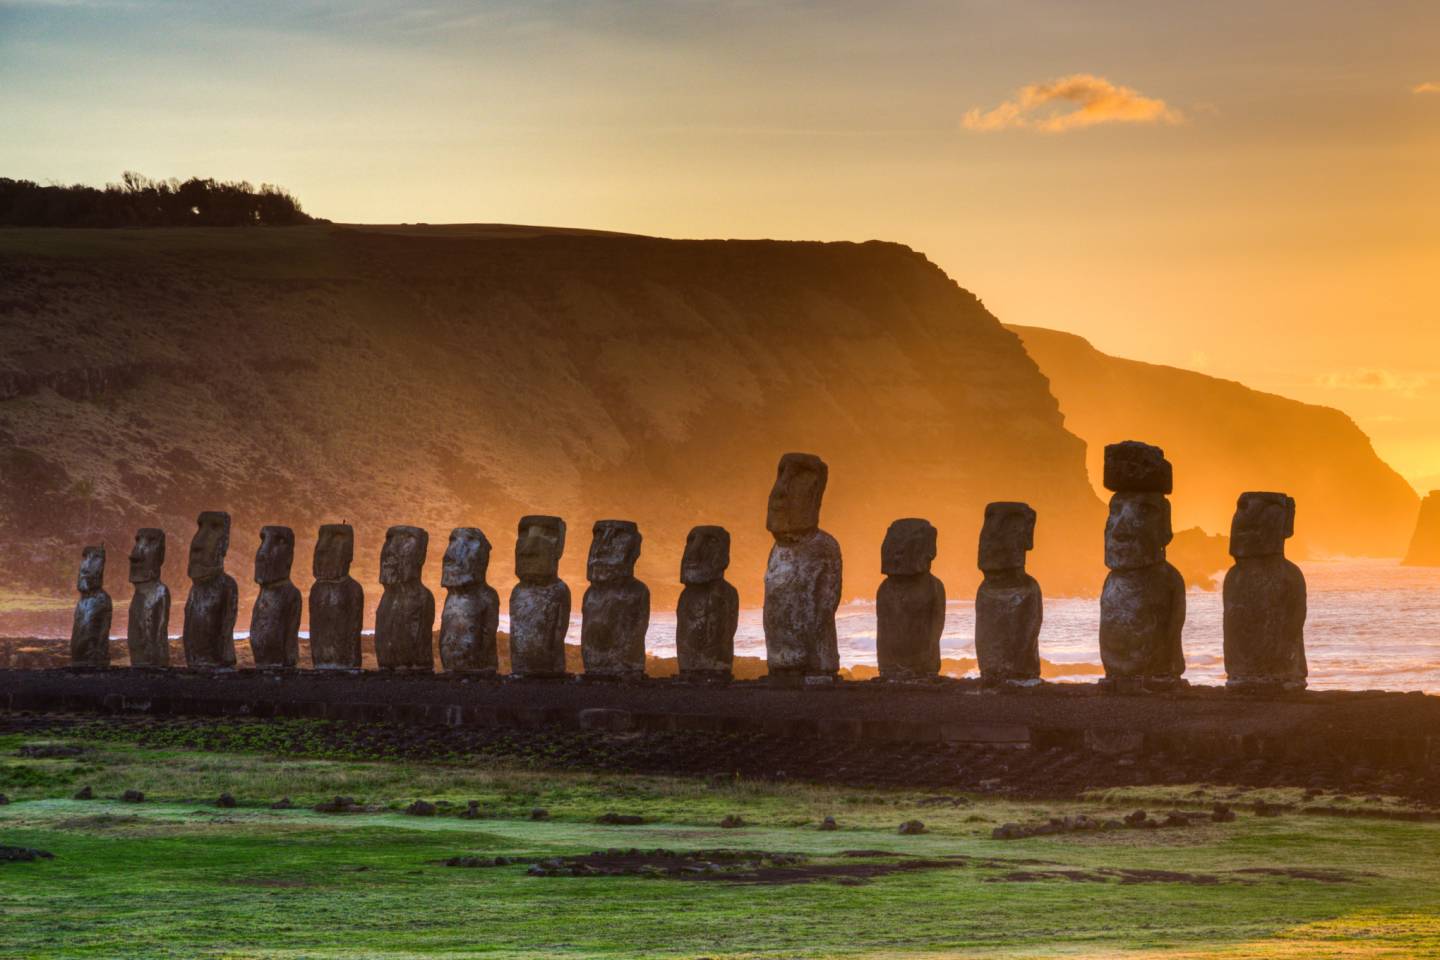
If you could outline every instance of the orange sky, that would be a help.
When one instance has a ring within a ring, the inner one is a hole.
[[[317,214],[348,221],[486,221],[567,224],[667,235],[899,240],[924,251],[1007,321],[1072,329],[1111,353],[1185,366],[1348,411],[1375,439],[1379,452],[1420,488],[1440,487],[1440,7],[1435,2],[1084,3],[965,0],[683,3],[547,0],[399,5],[364,2],[229,3],[218,9],[148,0],[0,0],[0,175],[101,183],[130,168],[158,177],[198,174],[286,184]]]

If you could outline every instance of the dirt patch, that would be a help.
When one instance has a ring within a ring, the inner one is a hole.
[[[754,850],[710,850],[678,851],[663,849],[614,849],[578,856],[547,859],[532,864],[527,873],[542,877],[640,877],[694,881],[707,881],[764,885],[791,885],[826,880],[850,885],[896,873],[967,867],[971,858],[961,857],[938,859],[909,858],[881,851],[848,851],[849,862],[815,862],[803,854]],[[880,863],[882,857],[896,858]]]
[[[0,845],[0,862],[31,862],[42,859],[53,859],[53,854],[43,850],[4,845]]]
[[[1309,880],[1333,884],[1355,882],[1356,875],[1337,870],[1318,868],[1242,868],[1222,874],[1195,873],[1171,871],[1122,868],[1100,868],[1092,870],[1065,869],[1011,871],[1001,875],[985,878],[984,882],[999,883],[1021,883],[1051,881],[1064,881],[1082,883],[1157,884],[1176,884],[1208,886],[1224,883],[1253,883],[1263,877]]]
[[[1307,880],[1334,884],[1355,882],[1359,877],[1376,876],[1369,873],[1358,874],[1339,870],[1320,868],[1243,868],[1233,871],[1237,874]]]
[[[55,826],[58,830],[99,831],[130,827],[147,822],[141,817],[134,815],[124,815],[98,814],[98,815],[74,817],[58,821]]]

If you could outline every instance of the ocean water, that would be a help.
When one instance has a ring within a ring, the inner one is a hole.
[[[1307,653],[1311,689],[1377,689],[1440,692],[1440,568],[1408,568],[1392,560],[1345,560],[1302,563],[1308,583]],[[1098,664],[1098,599],[1049,598],[1040,641],[1041,656],[1058,664]],[[1188,596],[1184,643],[1189,681],[1210,684],[1223,683],[1221,593],[1192,590]],[[857,599],[843,604],[836,618],[841,658],[844,665],[876,664],[874,602]],[[974,607],[972,599],[950,601],[941,643],[943,657],[974,658]],[[742,610],[736,640],[736,654],[764,657],[764,641],[760,609]],[[654,611],[646,647],[655,655],[674,656],[675,617],[672,611]],[[1077,673],[1054,680],[1094,681],[1093,675]],[[570,642],[579,641],[579,617],[572,624]]]

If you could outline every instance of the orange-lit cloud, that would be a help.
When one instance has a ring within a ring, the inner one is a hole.
[[[1331,373],[1320,378],[1320,385],[1329,389],[1374,390],[1412,396],[1430,384],[1432,378],[1417,374],[1405,374],[1383,369],[1365,368]]]
[[[1105,78],[1087,74],[1075,74],[1047,82],[1027,85],[1016,92],[1015,97],[988,111],[973,108],[964,115],[963,124],[967,129],[984,132],[1012,129],[1030,129],[1047,133],[1058,133],[1104,124],[1120,123],[1137,124],[1178,124],[1184,121],[1182,113],[1162,100],[1145,96],[1131,88],[1115,84]]]
[[[1436,93],[1440,93],[1440,82],[1423,82],[1412,88],[1412,92],[1416,94]]]

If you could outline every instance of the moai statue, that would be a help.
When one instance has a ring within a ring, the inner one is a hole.
[[[876,602],[877,629],[876,650],[880,676],[888,680],[909,680],[935,678],[940,670],[940,639],[944,628],[946,599],[944,584],[929,571],[936,554],[937,531],[929,521],[917,518],[895,520],[889,527],[881,547],[881,568],[886,578],[878,588]]]
[[[828,477],[828,466],[817,456],[787,452],[781,459],[768,503],[767,528],[775,539],[765,573],[763,617],[769,675],[777,679],[800,676],[812,682],[832,681],[840,670],[835,615],[840,601],[842,569],[840,547],[833,537],[819,528],[819,512]]]
[[[459,526],[452,531],[444,559],[441,584],[448,590],[442,614],[440,640],[440,655],[444,671],[460,674],[494,675],[498,669],[496,640],[499,612],[499,594],[486,581],[492,545],[479,528]]]
[[[349,575],[354,549],[354,530],[350,524],[325,524],[320,527],[313,558],[312,572],[315,580],[309,595],[309,628],[312,663],[315,669],[358,671],[362,665],[361,637],[365,607],[363,587]]]
[[[1110,571],[1101,595],[1100,650],[1106,674],[1104,685],[1114,690],[1165,689],[1179,684],[1185,668],[1181,637],[1185,618],[1185,588],[1182,574],[1166,561],[1166,547],[1172,539],[1171,512],[1168,496],[1173,487],[1172,466],[1159,448],[1132,441],[1105,447],[1105,485],[1113,492],[1106,529],[1105,562]]]
[[[235,580],[225,572],[224,565],[229,542],[230,516],[226,512],[206,511],[199,515],[196,533],[190,544],[188,572],[192,585],[185,607],[182,637],[187,663],[190,668],[205,670],[234,669],[235,663],[234,628],[237,616],[238,590]]]
[[[267,525],[262,527],[260,545],[255,556],[255,581],[261,586],[252,610],[250,640],[255,666],[262,669],[295,669],[299,662],[298,636],[302,611],[302,596],[290,578],[294,555],[294,531],[286,526]]]
[[[77,585],[80,599],[75,606],[70,644],[71,665],[79,667],[108,667],[110,663],[109,636],[112,618],[112,600],[103,587],[106,549],[102,546],[86,546],[83,550]]]
[[[163,529],[143,528],[137,531],[133,548],[129,555],[129,580],[135,587],[128,615],[127,643],[131,667],[166,668],[170,662],[170,649],[168,631],[171,598],[167,586],[160,580],[165,557],[166,537]]]
[[[634,577],[634,569],[640,553],[642,538],[635,522],[619,520],[600,520],[595,523],[587,565],[587,579],[591,582],[582,599],[581,646],[585,677],[591,679],[640,679],[645,669],[645,638],[650,616],[650,593],[646,585]]]
[[[378,665],[383,671],[434,672],[433,634],[435,617],[434,595],[421,581],[428,545],[428,532],[415,526],[397,525],[388,529],[381,557],[380,581],[384,589],[376,613],[375,646]]]
[[[1040,682],[1040,662],[1038,643],[1043,617],[1043,600],[1039,583],[1025,571],[1026,553],[1032,549],[1036,513],[1027,503],[997,502],[987,505],[979,543],[978,564],[985,576],[976,596],[975,645],[982,681],[985,685],[1031,685]]]
[[[684,585],[677,607],[676,643],[680,679],[709,682],[726,681],[732,678],[734,655],[734,639],[738,624],[739,598],[737,589],[723,578],[730,562],[730,535],[722,526],[701,526],[693,527],[688,534],[679,577]]]
[[[558,568],[565,544],[565,525],[562,518],[531,514],[520,519],[515,553],[515,570],[519,580],[509,598],[511,674],[523,678],[557,678],[566,675],[565,642],[571,610],[571,594],[568,586],[558,576]]]
[[[1307,592],[1303,571],[1284,556],[1285,540],[1294,534],[1295,500],[1281,493],[1249,492],[1240,495],[1231,528],[1230,551],[1236,562],[1224,578],[1224,655],[1228,688],[1261,692],[1304,689],[1308,672],[1304,647],[1304,627],[1307,611]]]

